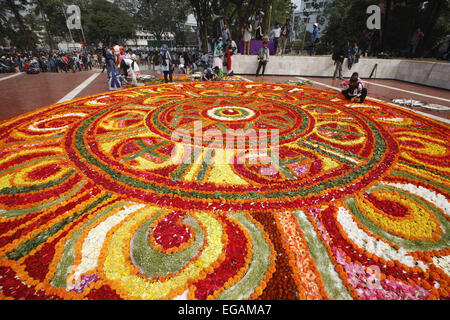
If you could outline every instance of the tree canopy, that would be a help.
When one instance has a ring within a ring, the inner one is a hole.
[[[450,32],[449,17],[450,19],[449,0],[420,1],[416,0],[385,0],[377,2],[381,9],[381,30],[382,40],[380,44],[382,50],[395,56],[404,54],[408,49],[409,43],[413,33],[419,26],[426,35],[418,48],[419,54],[426,56],[430,54],[434,47],[442,41]],[[370,31],[365,24],[369,15],[365,12],[368,6],[374,4],[374,0],[334,0],[326,5],[324,13],[327,19],[328,24],[323,34],[322,41],[330,46],[339,45],[347,41],[357,42],[362,49],[368,48],[368,40],[365,35]]]
[[[207,42],[220,35],[220,30],[218,21],[222,20],[229,25],[233,38],[238,39],[242,37],[243,25],[254,17],[258,9],[262,9],[265,13],[263,23],[265,31],[269,30],[276,22],[283,23],[287,17],[290,17],[294,8],[290,0],[190,0],[198,25],[203,48],[207,48]]]
[[[118,5],[105,0],[91,0],[91,2],[87,5],[86,10],[83,14],[82,19],[85,33],[88,41],[97,43],[101,41],[106,44],[110,44],[120,42],[133,37],[135,28],[135,24],[133,18],[125,11],[121,9]]]
[[[106,43],[120,42],[133,38],[137,25],[150,32],[156,39],[161,40],[165,34],[170,33],[180,42],[185,40],[187,33],[185,23],[189,14],[193,13],[197,21],[197,29],[204,49],[221,35],[221,27],[225,22],[229,25],[233,40],[242,39],[243,24],[248,21],[254,22],[257,10],[262,9],[265,13],[262,25],[267,36],[276,22],[283,24],[287,17],[292,17],[294,6],[290,0],[113,0],[53,0],[0,0],[0,44],[6,45],[7,38],[13,47],[33,49],[41,42],[47,43],[49,47],[56,48],[56,43],[64,39],[70,40],[63,11],[69,3],[81,6],[81,20],[88,44],[101,42]],[[358,43],[360,48],[367,49],[368,45],[366,20],[370,16],[365,12],[369,5],[378,4],[381,9],[381,37],[380,48],[394,56],[401,56],[408,48],[412,34],[419,26],[425,35],[416,52],[422,56],[433,56],[436,48],[450,33],[450,0],[435,0],[429,1],[409,0],[334,0],[326,2],[325,7],[320,19],[325,18],[326,22],[316,53],[329,53],[335,45],[340,45],[348,41]],[[312,8],[318,9],[323,0],[309,0]],[[75,41],[83,41],[80,31],[71,31]],[[299,25],[296,21],[293,26],[295,32],[299,33]],[[304,10],[304,15],[308,16],[308,11]],[[192,40],[196,35],[190,34]],[[302,31],[304,37],[307,31]],[[304,23],[300,28],[305,29]]]

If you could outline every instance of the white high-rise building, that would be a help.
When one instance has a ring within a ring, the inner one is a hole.
[[[333,0],[291,0],[297,7],[294,12],[293,16],[295,24],[300,24],[302,32],[304,32],[303,26],[305,26],[307,31],[312,32],[314,23],[318,23],[319,33],[319,37],[322,31],[326,28],[327,22],[323,13],[325,6],[325,4],[330,2]],[[298,40],[299,35],[297,33],[294,40]],[[315,4],[318,6],[317,8],[313,5]]]

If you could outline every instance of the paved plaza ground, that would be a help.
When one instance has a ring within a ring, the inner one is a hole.
[[[0,98],[0,120],[5,120],[32,110],[64,101],[108,91],[107,78],[106,74],[96,70],[72,73],[43,73],[36,75],[28,75],[24,73],[14,74],[0,74],[0,91],[5,93]],[[450,91],[396,80],[370,79],[372,80],[363,79],[368,90],[368,96],[392,103],[392,99],[410,99],[450,107]],[[313,82],[312,87],[324,89],[339,89],[341,81],[330,78],[285,76],[272,76],[256,77],[252,75],[242,75],[243,79],[249,81],[280,82],[309,80]],[[450,110],[435,110],[419,107],[413,107],[412,109],[450,120]],[[143,74],[152,74],[162,76],[155,71],[144,71]],[[177,77],[182,74],[173,74]]]

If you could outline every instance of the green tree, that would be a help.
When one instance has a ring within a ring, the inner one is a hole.
[[[81,19],[86,36],[88,42],[92,42],[97,43],[102,42],[108,44],[119,43],[134,36],[135,25],[132,17],[125,11],[119,8],[117,5],[106,0],[93,0],[87,4],[86,9],[83,13]]]
[[[137,0],[137,11],[135,15],[138,24],[151,33],[157,40],[162,40],[164,33],[170,33],[177,34],[182,28],[190,11],[190,6],[188,1],[176,0]]]
[[[8,12],[9,10],[6,1],[1,0],[3,1],[0,1],[0,45],[5,46],[7,46],[7,40],[8,40],[6,35],[9,27],[8,16]]]
[[[367,17],[366,10],[369,5],[373,4],[373,0],[337,0],[325,5],[324,14],[327,20],[327,26],[325,29],[321,38],[321,42],[339,46],[348,41],[352,42],[356,41],[361,46],[365,47],[367,43],[365,36],[368,31],[366,24]]]
[[[27,5],[31,5],[30,4],[29,0],[1,0],[2,5],[1,7],[4,11],[3,15],[7,18],[4,24],[2,23],[5,32],[7,36],[11,41],[14,46],[21,48],[26,48],[31,50],[37,53],[36,46],[37,37],[26,25],[24,18],[20,12],[25,10]],[[21,35],[16,35],[17,30],[21,31]],[[14,18],[14,20],[7,17],[12,15]],[[19,41],[19,39],[25,39],[25,44],[23,41]]]
[[[364,36],[371,30],[367,29],[366,23],[368,16],[366,10],[369,5],[378,4],[381,9],[381,19],[382,49],[390,53],[394,56],[403,56],[407,54],[410,40],[414,31],[420,26],[425,35],[425,37],[418,47],[418,52],[424,55],[429,54],[432,50],[444,37],[450,33],[449,20],[449,0],[424,1],[414,0],[386,0],[382,1],[364,0],[334,0],[326,5],[324,13],[328,23],[321,40],[332,45],[340,45],[346,41],[356,41],[362,49],[368,48],[368,39]]]
[[[211,18],[212,10],[211,1],[205,0],[190,0],[193,10],[195,18],[197,22],[200,38],[202,46],[204,52],[206,52],[208,47],[208,24],[210,24],[212,19]]]
[[[220,36],[219,21],[221,19],[229,25],[233,38],[237,40],[242,39],[243,28],[244,24],[249,21],[255,14],[258,8],[261,8],[265,13],[263,24],[265,27],[265,33],[267,34],[276,22],[284,23],[285,19],[291,16],[293,8],[290,0],[196,0],[190,0],[193,8],[195,17],[197,21],[203,48],[207,47],[207,41]],[[270,27],[269,24],[269,15],[270,17]],[[273,10],[270,12],[270,7]]]
[[[63,0],[32,0],[34,5],[33,13],[42,20],[43,27],[45,31],[46,37],[46,42],[50,48],[56,48],[57,39],[67,39],[68,33],[64,12],[63,12],[66,8],[64,5]],[[79,1],[74,1],[71,3],[75,4],[80,5]]]

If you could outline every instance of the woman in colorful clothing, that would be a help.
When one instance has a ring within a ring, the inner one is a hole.
[[[223,69],[223,54],[224,56],[223,49],[222,38],[219,38],[215,47],[214,52],[214,56],[213,63],[212,67],[218,66],[221,69]]]
[[[207,68],[206,70],[205,68],[202,78],[203,81],[212,81],[216,79],[216,76],[212,68]]]
[[[219,81],[223,80],[224,74],[222,69],[217,66],[214,67],[215,80]]]

